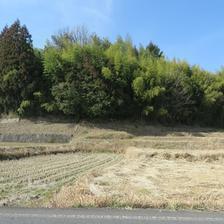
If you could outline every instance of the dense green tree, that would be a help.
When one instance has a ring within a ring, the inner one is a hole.
[[[167,70],[162,80],[163,85],[166,91],[164,92],[163,96],[160,100],[160,105],[161,103],[167,112],[167,116],[166,118],[169,122],[188,123],[192,123],[196,109],[196,105],[193,88],[190,77],[191,75],[191,70],[189,65],[185,62],[179,62],[173,61],[168,63]]]
[[[110,104],[110,94],[109,94],[101,72],[105,62],[104,48],[99,44],[94,42],[84,45],[75,42],[65,41],[63,48],[58,48],[51,45],[46,48],[44,53],[45,57],[44,64],[45,70],[45,74],[52,84],[52,89],[51,93],[52,97],[52,102],[43,104],[44,107],[49,110],[57,108],[57,110],[62,112],[67,115],[74,115],[80,117],[103,117],[111,111],[109,110]]]
[[[10,111],[19,112],[20,114],[27,109],[31,109],[33,94],[37,90],[36,87],[37,81],[40,77],[40,68],[33,49],[32,43],[31,36],[25,26],[21,26],[19,20],[18,20],[9,27],[7,25],[0,34],[0,103],[3,113],[7,113]],[[21,105],[23,109],[19,109]]]
[[[156,61],[149,58],[148,60],[141,63],[141,69],[135,74],[137,74],[132,84],[135,95],[134,95],[136,100],[138,104],[141,109],[140,110],[141,114],[148,118],[153,119],[155,118],[155,114],[161,109],[160,106],[156,105],[156,102],[164,92],[165,90],[164,86],[162,86],[161,77],[158,72],[158,69],[159,61]]]
[[[138,68],[138,64],[135,50],[130,39],[123,40],[120,36],[116,42],[112,45],[106,50],[107,64],[102,70],[103,75],[107,82],[107,86],[109,90],[112,95],[112,102],[111,114],[117,117],[128,117],[135,112],[135,106],[133,100],[132,81]]]
[[[159,58],[163,57],[163,53],[157,45],[151,42],[146,46],[146,52],[147,56],[152,57]]]
[[[166,59],[163,53],[158,46],[151,42],[146,47],[142,46],[138,47],[134,46],[129,36],[125,39],[119,37],[113,44],[107,39],[91,33],[84,27],[78,27],[72,30],[66,29],[53,36],[47,43],[44,49],[33,49],[31,36],[25,26],[21,26],[18,20],[12,25],[4,28],[0,35],[0,113],[17,112],[20,116],[42,114],[46,113],[83,118],[142,118],[159,122],[172,123],[212,125],[224,127],[224,68],[216,73],[210,73],[197,66],[190,66],[186,61],[170,60]]]
[[[223,126],[223,118],[224,112],[223,108],[224,104],[224,80],[222,75],[215,75],[200,69],[200,68],[196,66],[192,68],[193,74],[191,78],[192,80],[192,84],[196,86],[194,90],[198,93],[197,98],[198,103],[197,106],[196,121],[197,121],[203,124],[212,125],[216,125]]]

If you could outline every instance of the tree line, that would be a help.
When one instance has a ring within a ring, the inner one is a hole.
[[[16,113],[20,116],[59,115],[83,119],[91,119],[95,118],[106,119],[110,118],[121,119],[127,118],[142,119],[164,123],[197,124],[224,127],[224,70],[214,73],[208,72],[195,65],[191,66],[185,61],[167,59],[158,46],[151,42],[146,47],[142,46],[138,47],[134,46],[130,37],[124,38],[120,37],[113,43],[106,38],[101,38],[95,34],[89,33],[83,26],[72,30],[63,30],[52,36],[43,49],[37,49],[33,47],[31,36],[25,25],[21,25],[19,19],[10,26],[5,26],[0,35],[0,114]]]

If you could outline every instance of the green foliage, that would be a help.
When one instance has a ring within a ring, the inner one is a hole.
[[[110,104],[112,105],[111,110],[111,114],[116,117],[123,117],[132,116],[135,110],[135,105],[133,99],[132,82],[136,72],[138,68],[138,63],[136,55],[135,49],[130,39],[124,40],[120,37],[119,37],[116,42],[109,47],[105,52],[107,61],[106,66],[102,70],[103,75],[107,82],[107,87],[111,95],[111,100]]]
[[[204,124],[210,125],[210,124],[223,126],[224,124],[223,116],[224,94],[224,78],[221,73],[217,75],[211,74],[195,66],[192,70],[193,73],[192,78],[192,82],[196,86],[195,89],[198,94],[196,95],[197,97],[198,102],[197,109],[197,120],[199,120]]]
[[[151,42],[150,42],[148,46],[146,48],[146,52],[149,57],[159,58],[163,57],[163,52],[161,51],[159,47]]]
[[[79,94],[76,89],[77,88],[73,88],[67,83],[62,83],[62,82],[57,85],[53,86],[52,91],[52,95],[53,95],[57,106],[59,110],[63,112],[66,115],[79,114],[79,111],[81,107],[81,104]]]
[[[25,100],[23,101],[22,101],[18,109],[17,108],[17,112],[19,116],[23,116],[26,115],[27,111],[28,112],[31,105],[30,101],[29,100]]]
[[[112,73],[110,69],[106,67],[103,67],[102,70],[102,74],[105,79],[110,80],[112,79]]]
[[[16,112],[20,116],[28,116],[47,113],[57,115],[63,115],[82,118],[142,118],[152,121],[171,123],[214,125],[224,127],[224,68],[215,74],[203,70],[197,66],[190,66],[186,61],[170,60],[166,59],[163,53],[158,46],[151,42],[145,47],[136,48],[129,37],[125,39],[119,37],[113,44],[107,39],[102,39],[95,34],[90,34],[85,27],[78,27],[73,30],[64,30],[53,36],[43,50],[33,49],[31,37],[26,27],[21,25],[17,20],[12,26],[4,28],[0,35],[0,113]]]
[[[9,27],[6,26],[0,34],[0,105],[3,113],[8,113],[11,111],[21,111],[21,107],[23,100],[32,100],[33,92],[38,88],[38,84],[40,80],[41,74],[41,64],[38,64],[38,60],[36,57],[32,44],[31,36],[25,26],[21,26],[18,20]]]
[[[91,44],[82,45],[68,41],[64,41],[63,47],[57,48],[50,44],[45,50],[44,55],[44,68],[45,74],[52,86],[51,91],[52,104],[56,105],[59,111],[66,115],[74,115],[78,117],[99,117],[104,116],[109,113],[110,101],[110,96],[106,88],[105,77],[101,74],[106,60],[103,49],[100,44],[95,44],[95,42],[91,42]],[[49,105],[44,103],[43,106],[48,108],[49,112]]]

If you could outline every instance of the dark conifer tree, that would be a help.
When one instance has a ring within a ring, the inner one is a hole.
[[[37,61],[34,52],[31,37],[26,27],[21,25],[19,20],[16,20],[10,27],[6,26],[0,34],[0,103],[2,112],[7,113],[10,111],[16,111],[19,107],[23,100],[28,100],[32,97],[37,81],[39,75],[39,71],[37,68]]]

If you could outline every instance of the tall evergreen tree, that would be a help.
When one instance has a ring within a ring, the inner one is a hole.
[[[26,26],[21,26],[20,21],[16,20],[10,27],[6,26],[0,34],[0,105],[2,112],[7,113],[10,111],[17,111],[23,101],[27,101],[22,105],[30,106],[29,99],[32,97],[39,74],[39,70],[37,68],[37,61],[34,52],[32,44],[31,36],[27,30]]]

